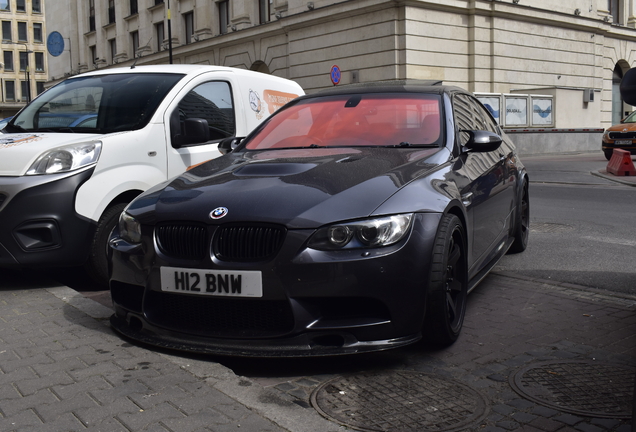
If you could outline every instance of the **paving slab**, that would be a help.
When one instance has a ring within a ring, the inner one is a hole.
[[[414,376],[413,382],[448,381],[448,389],[465,388],[462,397],[473,393],[486,403],[470,425],[456,415],[460,430],[451,426],[426,427],[427,410],[439,409],[432,404],[427,408],[425,395],[417,394],[419,411],[402,409],[409,396],[401,394],[400,385],[389,393],[378,390],[364,396],[375,406],[385,406],[387,397],[391,397],[405,430],[446,430],[489,431],[512,430],[555,431],[577,430],[630,432],[632,418],[602,418],[571,413],[565,408],[535,401],[516,391],[511,384],[515,374],[534,365],[593,362],[636,372],[636,296],[521,277],[503,272],[491,274],[469,297],[465,327],[457,343],[444,349],[420,343],[405,348],[369,355],[332,358],[318,362],[310,360],[244,360],[183,355],[140,346],[118,337],[109,327],[107,317],[112,313],[106,293],[83,295],[67,287],[38,286],[28,289],[0,285],[0,431],[257,431],[332,432],[348,430],[392,430],[391,419],[374,420],[371,412],[365,414],[374,427],[362,423],[348,424],[346,416],[330,414],[328,406],[313,406],[330,398],[318,393],[342,387],[338,403],[348,404],[346,383],[377,378],[379,372]]]

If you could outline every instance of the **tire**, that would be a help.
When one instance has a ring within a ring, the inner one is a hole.
[[[467,274],[466,244],[463,224],[457,216],[451,215],[445,215],[440,222],[435,240],[429,282],[429,292],[423,329],[425,337],[428,341],[441,345],[450,345],[456,341],[462,328],[465,314],[468,282]]]
[[[124,202],[110,207],[104,212],[99,221],[91,243],[90,251],[88,260],[85,266],[86,271],[94,281],[104,288],[108,288],[109,277],[108,270],[108,241],[111,233],[118,222],[119,216],[127,205]]]
[[[608,161],[610,160],[613,154],[613,150],[603,150],[605,157]]]
[[[527,247],[529,237],[530,225],[529,200],[528,183],[524,179],[522,197],[518,205],[516,213],[514,230],[512,234],[514,239],[513,243],[507,253],[519,253],[524,251]]]

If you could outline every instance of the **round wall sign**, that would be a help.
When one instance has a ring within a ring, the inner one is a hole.
[[[47,47],[48,51],[52,56],[56,57],[62,54],[64,50],[64,39],[60,33],[56,31],[49,33],[47,40]]]
[[[332,83],[335,85],[339,84],[339,83],[341,79],[341,73],[340,69],[337,65],[333,65],[331,69],[330,76]]]

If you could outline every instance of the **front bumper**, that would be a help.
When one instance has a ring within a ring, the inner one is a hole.
[[[306,241],[314,230],[288,231],[283,247],[273,260],[256,263],[222,263],[215,259],[196,265],[171,261],[156,250],[151,234],[145,233],[142,246],[133,247],[119,239],[117,229],[111,238],[112,262],[110,286],[115,312],[111,319],[111,326],[121,334],[144,343],[166,348],[210,354],[239,356],[278,357],[317,356],[358,353],[390,349],[413,343],[420,339],[428,290],[429,266],[434,239],[441,215],[433,213],[415,214],[411,233],[398,244],[386,248],[371,250],[367,256],[363,250],[327,253],[305,248]],[[159,268],[163,266],[236,270],[258,270],[262,273],[263,298],[228,298],[164,292],[160,290]]]
[[[93,222],[75,213],[75,198],[78,188],[91,177],[94,169],[92,168],[78,173],[40,176],[0,177],[0,234],[0,267],[23,267],[73,265],[81,265],[87,258],[91,238],[96,226]]]

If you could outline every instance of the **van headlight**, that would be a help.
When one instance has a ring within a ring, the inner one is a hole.
[[[73,171],[88,166],[97,162],[101,153],[102,143],[97,141],[69,145],[46,151],[39,156],[27,171],[26,175],[36,175],[60,173]]]
[[[335,250],[361,248],[372,248],[388,246],[396,243],[402,239],[409,231],[413,214],[402,214],[390,216],[374,218],[360,221],[336,224],[324,227],[320,229],[313,235],[308,244],[309,247],[320,250]]]

